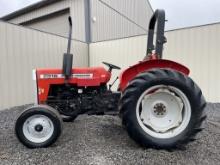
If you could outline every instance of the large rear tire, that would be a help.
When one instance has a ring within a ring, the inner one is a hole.
[[[15,131],[16,135],[20,142],[29,148],[40,148],[47,147],[51,145],[57,140],[61,133],[62,122],[60,116],[57,112],[56,110],[51,107],[44,105],[37,105],[39,106],[34,106],[27,109],[23,111],[17,119],[15,125]]]
[[[202,130],[201,125],[206,117],[203,112],[206,105],[206,102],[199,87],[187,76],[177,71],[165,69],[157,69],[149,71],[140,74],[133,79],[123,93],[120,102],[120,112],[122,119],[122,121],[130,137],[140,144],[145,147],[159,148],[167,149],[184,148],[184,145],[189,142],[194,140],[196,134]]]

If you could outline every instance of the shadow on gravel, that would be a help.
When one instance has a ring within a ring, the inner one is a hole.
[[[51,147],[43,149],[36,149],[32,150],[28,149],[18,142],[14,134],[14,123],[17,116],[25,107],[17,107],[0,112],[0,164],[44,164],[58,164],[62,165],[69,164],[80,165],[95,164],[99,165],[124,164],[141,164],[139,165],[154,164],[162,165],[169,164],[195,164],[199,165],[204,164],[210,164],[217,165],[220,161],[220,104],[209,104],[207,107],[207,112],[208,118],[204,126],[205,130],[199,134],[198,140],[188,145],[186,151],[180,151],[168,152],[164,150],[143,149],[130,139],[121,125],[121,121],[118,117],[106,116],[88,116],[84,115],[77,118],[75,122],[71,123],[64,123],[63,132],[59,140]]]

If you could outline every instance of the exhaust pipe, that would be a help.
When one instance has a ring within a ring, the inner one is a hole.
[[[67,53],[64,53],[63,58],[63,73],[65,77],[66,80],[70,78],[72,74],[72,68],[73,58],[73,54],[70,53],[71,46],[72,36],[72,20],[70,16],[69,17],[69,33],[68,40]]]

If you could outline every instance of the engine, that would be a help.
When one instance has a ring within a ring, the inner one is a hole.
[[[46,104],[47,104],[58,110],[60,114],[67,116],[77,116],[77,115],[86,113],[90,115],[102,115],[106,114],[117,115],[118,113],[118,102],[120,98],[120,93],[118,92],[114,92],[107,90],[107,89],[106,85],[102,85],[98,87],[79,87],[72,85],[52,85],[50,88],[49,93]]]

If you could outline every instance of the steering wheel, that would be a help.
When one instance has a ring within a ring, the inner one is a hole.
[[[106,62],[101,62],[110,68],[109,69],[108,71],[111,72],[113,68],[114,69],[120,70],[121,68],[117,66]]]

